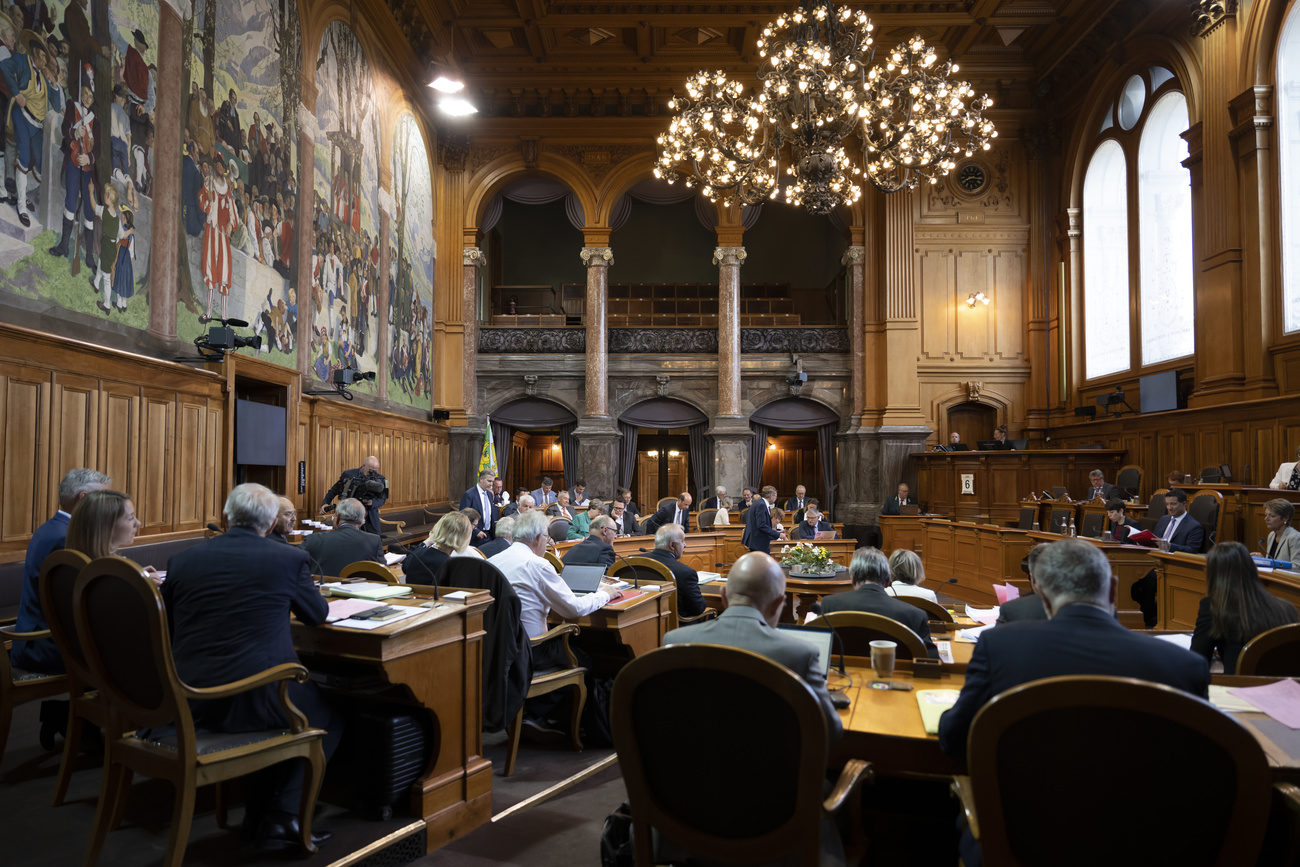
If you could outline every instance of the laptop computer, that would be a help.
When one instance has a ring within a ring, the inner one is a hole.
[[[561,577],[575,595],[584,595],[594,592],[598,589],[606,571],[606,567],[602,565],[580,564],[564,565]]]
[[[948,447],[948,451],[969,451],[970,449],[969,444],[963,443],[956,443],[958,444],[953,444]]]
[[[781,623],[777,628],[785,635],[794,637],[812,644],[818,650],[820,671],[825,675],[829,673],[832,652],[833,634],[828,628]]]

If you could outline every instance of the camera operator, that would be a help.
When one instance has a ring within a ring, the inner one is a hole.
[[[354,498],[360,501],[366,508],[365,531],[382,537],[379,520],[379,510],[388,499],[389,493],[387,482],[384,476],[379,473],[380,466],[378,457],[372,455],[366,458],[360,468],[345,470],[334,485],[327,493],[322,503],[322,508],[327,507],[336,498],[345,499]]]

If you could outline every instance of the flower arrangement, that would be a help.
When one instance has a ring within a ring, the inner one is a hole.
[[[826,548],[818,546],[805,542],[800,542],[796,544],[784,546],[781,551],[781,565],[791,568],[792,572],[809,574],[822,573],[834,573],[839,566],[833,562],[829,553]]]

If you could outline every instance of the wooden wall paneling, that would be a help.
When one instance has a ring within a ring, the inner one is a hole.
[[[1027,249],[1003,249],[996,252],[990,250],[990,269],[992,276],[992,288],[984,290],[990,293],[992,301],[987,310],[991,311],[994,327],[991,344],[991,353],[1002,360],[1019,360],[1024,358],[1027,326],[1024,320],[1024,306],[1021,302],[1025,284]],[[966,296],[959,294],[959,300]]]
[[[139,488],[138,472],[140,449],[140,387],[114,382],[105,382],[101,388],[100,446],[101,450],[100,469],[112,478],[114,488],[136,498]]]
[[[142,525],[141,535],[151,532],[169,532],[174,520],[172,493],[174,488],[175,468],[173,462],[178,454],[174,447],[176,431],[176,395],[172,393],[145,388],[142,392],[142,408],[141,434],[139,442],[140,471],[138,492],[134,495],[136,514]]]
[[[207,403],[205,466],[204,506],[206,513],[203,523],[214,522],[220,524],[226,495],[225,482],[225,452],[221,438],[225,429],[226,403],[221,397],[211,397]]]
[[[208,402],[180,394],[177,404],[177,456],[175,473],[174,530],[202,529],[207,520],[207,500],[206,495],[208,458],[206,428],[208,420]]]
[[[0,486],[3,490],[4,514],[0,526],[0,542],[23,541],[55,510],[48,487],[48,464],[50,444],[50,379],[47,370],[16,366],[8,367],[1,381],[3,392],[0,407],[1,455]]]
[[[99,382],[96,378],[73,374],[56,372],[53,377],[51,424],[51,451],[45,488],[49,493],[49,512],[54,510],[58,486],[63,476],[71,469],[82,467],[97,469],[99,457],[98,442]]]
[[[919,256],[914,272],[919,282],[918,286],[920,323],[920,344],[922,359],[936,360],[945,358],[954,344],[955,334],[954,314],[955,310],[955,289],[951,278],[952,264],[947,249],[924,249],[917,252]]]
[[[992,330],[992,320],[997,312],[990,306],[978,305],[973,309],[966,306],[965,299],[972,293],[990,293],[989,277],[990,263],[983,251],[968,250],[957,250],[953,256],[955,279],[954,291],[948,294],[947,306],[956,322],[956,345],[951,353],[962,359],[978,359],[988,352]]]

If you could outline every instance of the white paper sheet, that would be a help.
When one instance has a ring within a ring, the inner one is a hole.
[[[399,614],[384,620],[363,620],[345,619],[333,624],[334,626],[362,630],[371,630],[424,613],[428,610],[417,606],[404,606],[399,609]]]

